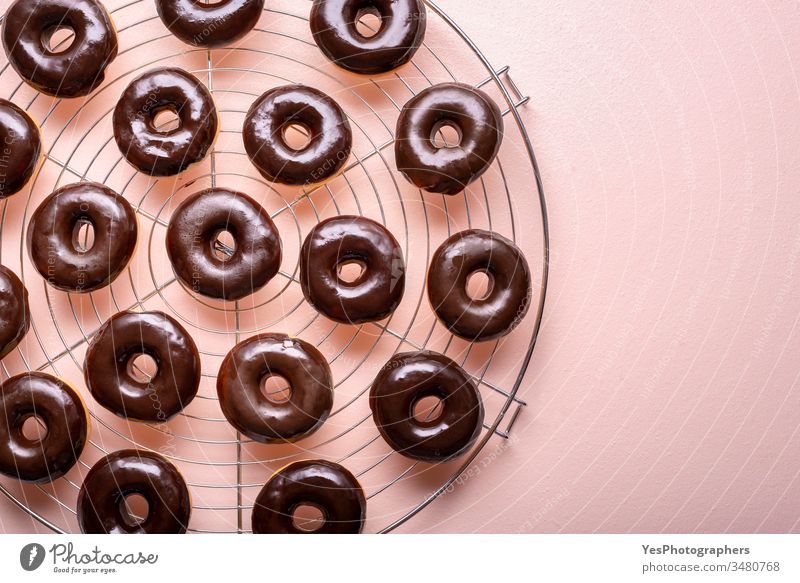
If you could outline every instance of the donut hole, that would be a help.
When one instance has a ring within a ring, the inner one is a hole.
[[[442,416],[444,409],[444,403],[442,398],[436,395],[424,395],[413,402],[412,407],[412,416],[414,420],[420,423],[428,423],[436,421]]]
[[[235,253],[237,248],[237,245],[233,233],[227,230],[219,230],[212,238],[211,242],[213,255],[219,260],[224,262],[230,260]]]
[[[79,253],[85,253],[89,251],[94,247],[95,239],[95,231],[94,226],[90,220],[86,219],[79,219],[76,223],[73,229],[72,243],[75,250]]]
[[[368,7],[360,10],[356,13],[355,24],[356,32],[364,38],[372,38],[381,32],[383,25],[383,18],[379,10],[375,7]]]
[[[310,129],[304,124],[297,122],[291,122],[286,124],[282,128],[282,139],[286,146],[292,150],[297,151],[301,151],[310,145],[312,133]]]
[[[156,375],[158,371],[158,366],[154,358],[147,354],[141,353],[135,355],[128,360],[127,369],[128,375],[136,382],[143,384],[149,384]]]
[[[178,130],[181,126],[181,120],[177,108],[174,106],[167,106],[154,112],[152,122],[154,129],[158,132],[164,134],[169,134]]]
[[[148,501],[142,494],[136,493],[130,493],[122,497],[119,508],[121,517],[123,521],[127,526],[132,528],[137,527],[146,521],[149,514],[150,509]]]
[[[317,505],[308,503],[304,503],[295,507],[292,513],[292,521],[295,528],[305,532],[314,532],[319,530],[325,525],[325,512]]]
[[[281,405],[286,403],[291,399],[292,393],[291,386],[286,378],[279,375],[268,374],[260,381],[260,390],[264,397],[270,402],[274,404]]]
[[[441,121],[435,125],[431,133],[431,142],[436,149],[454,149],[460,146],[463,139],[463,135],[460,128],[455,123],[448,121]]]
[[[30,442],[35,443],[41,442],[46,436],[48,431],[47,426],[43,419],[35,415],[29,415],[22,423],[21,431],[24,438]]]
[[[350,259],[342,262],[337,265],[337,277],[343,283],[352,285],[360,280],[365,273],[367,268],[366,263],[357,259]]]
[[[466,290],[468,297],[475,301],[485,301],[491,294],[494,287],[494,278],[492,274],[485,270],[479,270],[470,274],[467,279]]]
[[[46,30],[42,38],[44,49],[51,54],[61,54],[69,50],[75,42],[76,38],[75,30],[70,25],[62,24]]]

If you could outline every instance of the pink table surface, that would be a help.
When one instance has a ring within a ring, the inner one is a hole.
[[[539,342],[521,393],[528,403],[505,445],[490,444],[456,488],[399,530],[413,532],[800,532],[800,392],[797,387],[800,233],[800,91],[797,68],[800,51],[800,4],[796,2],[652,2],[440,0],[440,4],[470,34],[496,67],[509,64],[515,81],[532,98],[522,113],[538,154],[550,211],[553,258],[549,294]],[[0,496],[0,527],[8,533],[40,530],[23,514]]]

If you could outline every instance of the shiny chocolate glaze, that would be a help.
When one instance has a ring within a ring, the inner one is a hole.
[[[79,492],[77,506],[78,519],[81,530],[84,534],[183,534],[187,531],[191,510],[190,494],[185,481],[175,466],[162,456],[153,452],[132,449],[114,452],[100,459],[89,471]],[[124,498],[134,494],[142,496],[148,502],[148,512],[141,522],[132,520],[123,509]]]
[[[468,230],[454,234],[434,253],[429,270],[427,284],[430,303],[438,317],[452,333],[466,339],[476,341],[486,341],[506,335],[514,329],[525,316],[529,308],[532,290],[529,267],[520,249],[504,237],[492,232],[480,230]],[[488,295],[482,299],[472,299],[467,292],[468,277],[477,272],[484,272],[489,276],[491,283]]]
[[[210,297],[228,300],[236,300],[250,295],[268,283],[279,272],[282,256],[281,243],[278,231],[266,211],[254,200],[245,194],[222,188],[212,188],[194,194],[180,204],[171,217],[166,238],[167,252],[175,272],[184,285],[196,292]],[[228,231],[236,243],[228,258],[220,258],[215,252],[215,241],[219,233]]]
[[[172,176],[180,173],[193,164],[203,160],[212,147],[218,131],[218,116],[211,93],[199,80],[182,69],[174,68],[158,68],[147,72],[133,80],[123,93],[114,111],[113,118],[114,137],[121,152],[128,162],[141,172],[153,176]],[[156,115],[167,110],[175,112],[179,119],[179,128],[168,131],[159,130],[155,124]]]
[[[403,107],[397,123],[395,146],[395,156],[398,169],[414,185],[429,192],[453,195],[463,191],[469,184],[477,179],[491,166],[499,151],[503,135],[503,122],[502,115],[496,103],[480,90],[459,83],[445,83],[425,89],[413,98]],[[433,137],[442,126],[453,126],[461,136],[459,144],[453,147],[437,147]]]
[[[88,436],[88,420],[86,411],[80,397],[73,388],[58,378],[40,372],[31,372],[15,376],[4,382],[0,388],[0,473],[23,480],[40,483],[49,482],[66,474],[76,463],[86,443]],[[23,434],[23,423],[32,416],[37,417],[44,425],[46,429],[41,440],[31,440]]]
[[[424,3],[420,0],[315,0],[311,11],[310,24],[314,39],[324,54],[337,65],[352,72],[362,74],[379,74],[394,70],[410,61],[424,40],[427,18]],[[364,13],[371,13],[381,18],[381,26],[374,36],[365,36],[358,31],[357,22]]]
[[[307,301],[325,316],[340,323],[357,324],[382,320],[392,314],[402,299],[405,287],[405,264],[399,243],[385,227],[367,218],[356,216],[339,216],[319,222],[309,234],[302,245],[300,260],[300,277],[302,290]],[[347,282],[339,277],[340,266],[356,262],[364,266],[361,274],[354,282]]]
[[[225,46],[243,37],[255,27],[264,8],[265,0],[219,0],[212,4],[205,4],[195,0],[156,0],[156,7],[159,15],[166,26],[173,34],[184,42],[193,46],[211,48]]]
[[[362,530],[366,513],[366,498],[358,481],[347,469],[338,464],[319,460],[293,462],[272,476],[263,488],[256,499],[252,515],[252,527],[254,534],[304,534],[309,532],[294,525],[293,514],[297,506],[308,505],[317,507],[323,513],[324,523],[313,534],[358,534]]]
[[[248,339],[234,347],[224,359],[217,378],[217,388],[220,405],[225,416],[235,428],[252,439],[262,443],[296,441],[316,431],[329,416],[333,403],[333,381],[329,365],[323,355],[311,344],[283,334],[263,334]],[[271,400],[262,393],[262,381],[269,376],[280,376],[286,380],[290,388],[289,398],[281,403]]]
[[[25,112],[12,102],[0,98],[0,201],[22,190],[30,179],[39,161],[41,150],[41,141],[39,129],[35,123]]]
[[[29,330],[31,318],[27,289],[14,272],[4,266],[0,265],[0,359],[12,351],[18,345]]]
[[[120,312],[111,317],[94,336],[88,348],[84,364],[84,375],[88,389],[100,405],[118,415],[129,419],[155,423],[165,421],[178,413],[194,399],[198,389],[201,373],[200,358],[195,343],[184,328],[169,316],[160,312]],[[146,354],[154,360],[158,370],[149,382],[138,381],[129,368],[133,360],[139,354]]]
[[[3,44],[10,64],[23,79],[40,92],[64,98],[86,96],[104,81],[106,67],[117,57],[118,47],[116,34],[110,17],[98,0],[16,0],[6,12],[2,32]],[[70,28],[75,34],[73,41],[64,51],[54,52],[47,48],[50,36],[57,28]]]
[[[370,390],[369,401],[375,423],[381,435],[392,448],[403,455],[418,460],[434,463],[443,462],[461,455],[474,444],[482,428],[484,413],[481,396],[468,374],[450,358],[431,350],[398,354],[391,358],[377,376]],[[416,420],[413,411],[416,403],[426,397],[436,397],[441,399],[440,414],[429,420]]]
[[[27,233],[27,246],[32,261],[38,272],[53,286],[62,290],[81,293],[90,292],[109,285],[125,268],[133,254],[136,247],[138,227],[135,212],[129,203],[121,196],[102,184],[82,182],[60,188],[43,201],[32,216]],[[82,251],[76,236],[76,229],[83,223],[91,224],[94,231],[94,243],[88,250]]]
[[[352,134],[350,124],[344,112],[334,100],[319,90],[301,85],[288,85],[275,88],[264,93],[251,107],[246,117],[243,129],[244,144],[248,155],[255,166],[266,179],[273,182],[297,186],[323,182],[337,174],[349,158],[352,147]],[[310,141],[301,149],[297,150],[288,145],[283,132],[292,124],[306,129]]]

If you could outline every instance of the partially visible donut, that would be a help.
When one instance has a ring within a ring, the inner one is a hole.
[[[225,46],[242,38],[255,27],[264,8],[265,0],[221,0],[211,3],[205,3],[194,0],[156,0],[156,7],[159,15],[166,26],[173,34],[184,42],[193,46],[211,48]]]
[[[31,318],[27,289],[14,272],[4,266],[0,265],[0,358],[6,357],[21,341],[29,330]]]
[[[15,104],[0,97],[0,201],[22,190],[31,178],[40,158],[41,148],[41,140],[39,128],[31,118],[20,108]]]

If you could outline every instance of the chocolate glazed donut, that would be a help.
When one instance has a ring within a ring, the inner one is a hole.
[[[195,344],[185,329],[172,318],[160,312],[121,312],[111,317],[94,336],[88,348],[84,364],[84,375],[88,389],[99,404],[119,416],[134,420],[157,423],[165,421],[178,413],[196,397],[200,379],[200,358]],[[157,373],[148,381],[141,380],[133,374],[132,365],[135,358],[144,354],[152,358],[157,367]]]
[[[85,534],[183,534],[187,531],[191,510],[191,499],[185,480],[171,463],[157,453],[138,450],[121,450],[105,456],[94,465],[88,473],[78,495],[77,512],[80,529]],[[134,494],[142,496],[146,500],[148,507],[147,515],[140,520],[136,520],[123,510],[125,498]]]
[[[242,433],[261,443],[296,441],[316,431],[329,416],[333,403],[333,383],[330,368],[323,355],[313,346],[299,339],[280,334],[263,334],[244,341],[233,348],[223,361],[217,380],[217,389],[221,408],[229,422]],[[291,393],[286,401],[276,402],[262,392],[262,382],[272,376],[281,376],[288,382]]]
[[[358,534],[362,531],[366,512],[366,498],[358,481],[350,472],[339,464],[318,460],[310,460],[291,463],[273,475],[256,498],[252,515],[253,534],[306,534],[310,532],[296,525],[293,514],[301,506],[314,506],[321,512],[324,522],[313,534]]]
[[[6,12],[2,33],[4,47],[10,64],[23,79],[37,90],[49,95],[65,98],[86,96],[104,81],[106,67],[117,57],[118,47],[116,33],[108,13],[97,0],[16,0]],[[69,28],[75,33],[71,44],[63,50],[56,46],[57,52],[50,49],[48,45],[52,34],[60,28]]]
[[[307,301],[325,316],[337,322],[348,324],[358,324],[382,320],[392,314],[402,299],[405,287],[405,264],[399,243],[387,229],[374,221],[360,216],[339,216],[321,222],[309,233],[302,246],[300,258],[300,277],[302,290]],[[352,263],[359,264],[362,269],[361,274],[353,281],[347,281],[341,278],[339,268]]]
[[[375,423],[386,442],[396,451],[413,459],[434,463],[443,462],[461,455],[474,444],[482,428],[484,411],[480,394],[467,373],[453,361],[444,355],[430,351],[422,351],[394,355],[387,363],[377,376],[370,390],[369,401]],[[436,417],[420,420],[414,416],[414,406],[425,397],[435,397],[441,400],[440,411]]]
[[[503,118],[498,106],[483,92],[467,85],[455,83],[445,83],[425,89],[412,99],[403,107],[397,123],[395,146],[395,156],[398,169],[414,185],[429,192],[453,195],[462,191],[488,169],[498,154],[503,135]],[[461,137],[457,146],[437,145],[434,140],[437,132],[445,126],[453,127]]]
[[[221,188],[213,188],[192,195],[181,204],[172,215],[167,232],[167,252],[175,272],[184,285],[198,293],[215,298],[234,300],[250,295],[268,283],[279,271],[282,256],[281,243],[277,229],[267,213],[259,204],[247,195]],[[235,240],[235,247],[221,257],[215,248],[217,237],[226,230]]]
[[[28,331],[30,325],[31,317],[27,290],[16,274],[4,266],[0,265],[0,358],[4,357],[16,348]]]
[[[211,48],[224,46],[242,38],[255,27],[264,8],[265,0],[220,0],[212,4],[205,4],[195,0],[156,0],[156,7],[159,15],[166,26],[173,34],[184,42],[194,46]]]
[[[352,133],[348,119],[338,104],[323,92],[310,87],[299,85],[287,85],[267,91],[254,103],[247,114],[243,129],[244,146],[250,159],[262,175],[269,181],[295,186],[320,183],[336,175],[348,160],[352,147]],[[283,132],[291,126],[300,126],[309,136],[309,142],[300,149],[294,149],[287,142]]]
[[[60,188],[43,201],[32,216],[27,233],[27,246],[32,261],[38,272],[53,286],[62,290],[80,293],[90,292],[109,285],[122,271],[128,263],[136,247],[138,227],[135,213],[128,201],[100,183],[77,183]],[[78,240],[77,231],[84,224],[91,225],[94,232],[94,243],[86,250]]]
[[[39,129],[33,121],[25,112],[12,102],[0,98],[0,201],[20,191],[29,181],[40,159],[41,141]]]
[[[427,287],[430,302],[439,319],[456,335],[472,341],[484,341],[494,339],[510,333],[525,316],[529,308],[531,296],[531,280],[528,265],[520,249],[504,237],[495,233],[481,230],[469,230],[454,234],[434,253],[428,275]],[[467,289],[469,278],[476,273],[485,273],[490,279],[490,288],[484,298],[470,298]]]
[[[426,10],[422,0],[315,0],[310,17],[311,30],[317,44],[324,54],[337,65],[352,72],[362,74],[378,74],[393,70],[409,62],[423,42],[426,26]],[[381,19],[380,29],[372,36],[365,36],[358,31],[357,23],[364,14],[373,14]]]
[[[193,164],[203,160],[213,145],[218,129],[218,116],[212,96],[208,89],[189,73],[177,68],[159,68],[147,72],[133,80],[123,93],[114,111],[113,118],[114,137],[121,152],[131,165],[145,174],[162,177],[177,175]],[[165,111],[172,111],[178,116],[179,128],[167,131],[157,128],[155,124],[156,115]]]
[[[0,473],[26,481],[41,483],[49,482],[66,474],[76,463],[88,439],[88,416],[81,398],[74,389],[61,380],[43,373],[31,372],[15,376],[4,382],[0,388]],[[23,434],[23,425],[30,417],[36,417],[43,425],[45,430],[41,439],[32,439]]]

